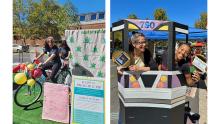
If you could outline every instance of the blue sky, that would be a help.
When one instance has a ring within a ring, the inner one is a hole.
[[[153,14],[155,9],[158,8],[162,8],[166,10],[168,17],[169,20],[174,21],[185,24],[191,27],[195,27],[194,26],[195,21],[199,19],[200,15],[200,13],[205,12],[207,12],[207,0],[111,0],[111,23],[117,21],[121,19],[127,18],[128,15],[132,13],[136,14],[138,18],[142,19],[146,19],[147,16],[150,19],[154,19]]]
[[[83,13],[94,12],[101,11],[105,11],[105,0],[72,0],[73,3],[77,9],[79,14]],[[66,0],[58,0],[59,3],[65,3]]]

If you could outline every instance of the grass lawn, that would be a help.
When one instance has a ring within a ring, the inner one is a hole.
[[[43,120],[42,117],[42,106],[41,102],[38,102],[32,105],[25,110],[23,107],[21,107],[17,106],[13,101],[13,124],[62,124],[57,122],[47,120]],[[42,97],[41,100],[42,102]]]

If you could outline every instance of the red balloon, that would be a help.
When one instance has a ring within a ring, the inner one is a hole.
[[[41,69],[38,69],[34,70],[34,72],[33,77],[36,78],[40,77],[42,74],[42,73]]]
[[[38,65],[40,62],[39,60],[35,60],[34,63]]]
[[[19,71],[20,69],[20,65],[18,65],[13,68],[13,73],[15,73]]]
[[[20,64],[20,68],[21,70],[25,70],[26,66],[24,63],[22,64]]]
[[[36,70],[29,70],[29,71],[31,75],[30,76],[34,78],[34,71]]]

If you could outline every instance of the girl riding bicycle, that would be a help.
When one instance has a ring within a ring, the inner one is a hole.
[[[51,69],[52,71],[50,75],[50,77],[49,77],[52,82],[56,83],[55,75],[56,75],[60,68],[62,64],[61,65],[61,61],[59,55],[59,51],[58,47],[54,44],[54,38],[51,36],[46,39],[44,47],[44,51],[37,57],[36,58],[35,60],[38,60],[46,54],[50,55],[49,56],[45,62],[39,64],[39,68],[40,66],[42,70],[44,76],[47,77],[47,75],[45,70]]]

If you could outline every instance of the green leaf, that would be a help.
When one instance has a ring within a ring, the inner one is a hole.
[[[77,52],[81,52],[81,47],[79,46],[77,47],[76,47],[75,51]]]
[[[88,55],[84,55],[83,58],[84,61],[88,61],[88,57],[90,57]]]
[[[102,71],[99,71],[97,75],[99,77],[103,77],[103,75]]]
[[[92,51],[94,53],[96,53],[98,50],[96,46],[95,46]]]
[[[96,69],[94,68],[96,68],[96,64],[94,63],[93,62],[90,66],[90,68]]]
[[[85,37],[84,39],[84,43],[90,43],[91,41],[92,40],[88,37]]]
[[[102,62],[105,62],[105,55],[101,55],[103,56],[100,56],[100,60],[98,61]]]

